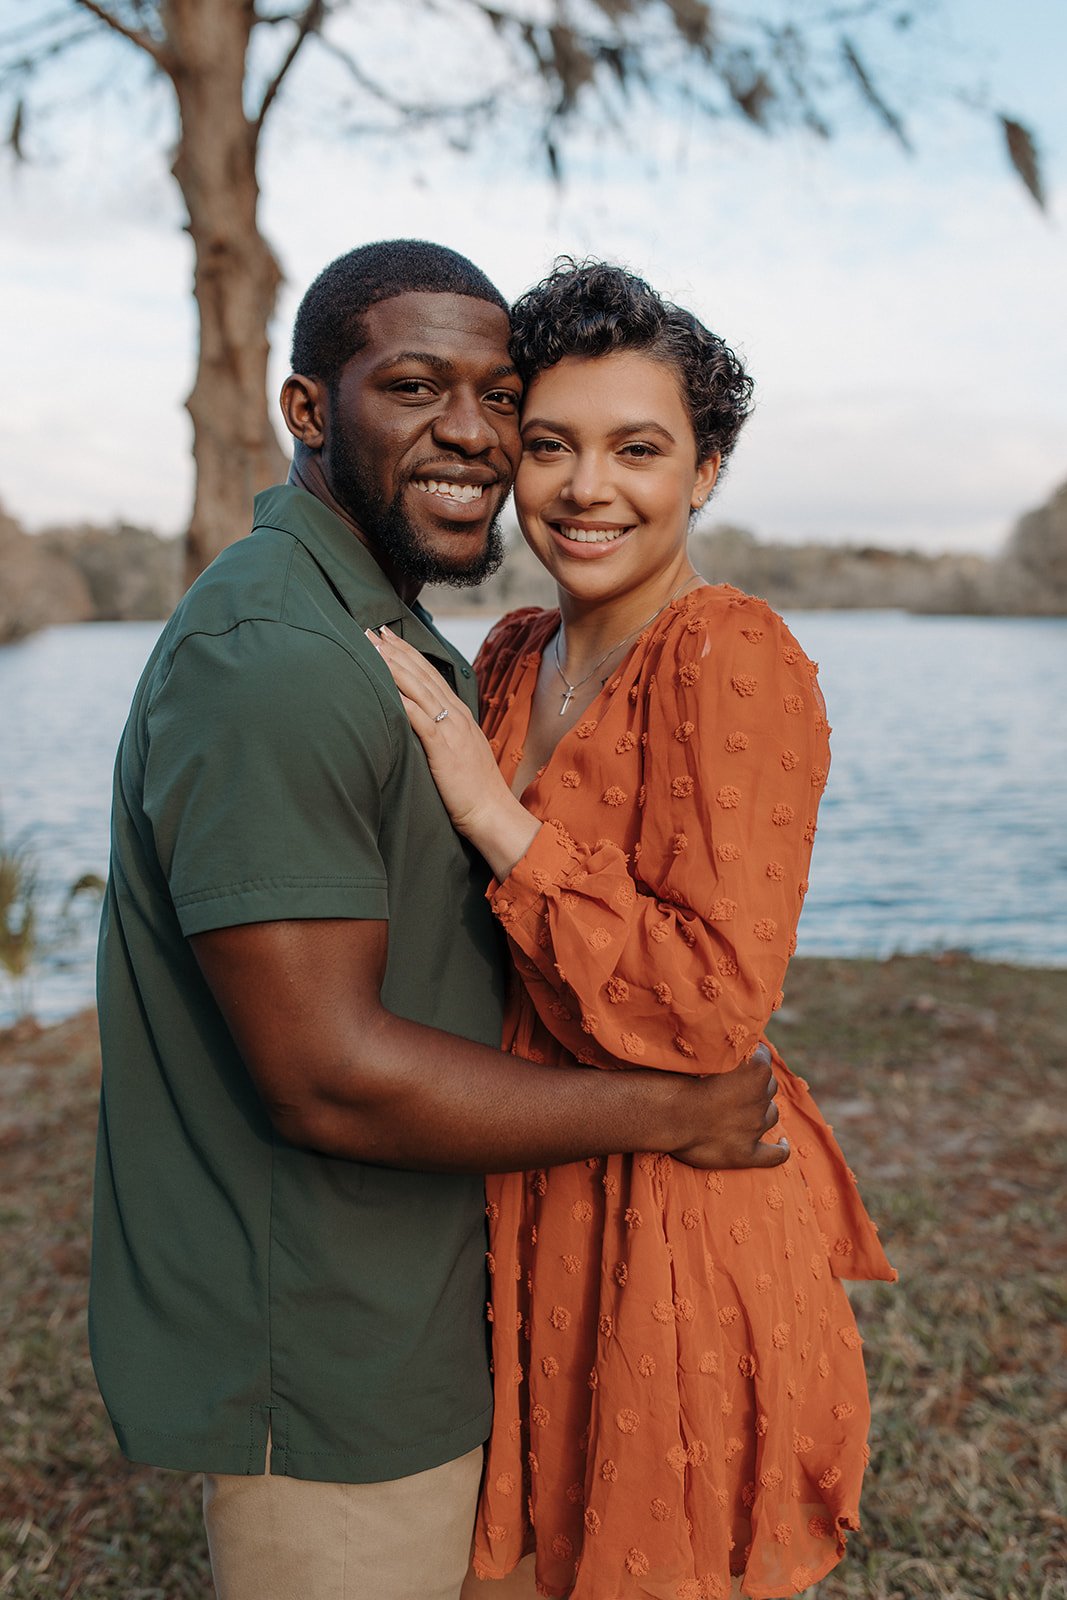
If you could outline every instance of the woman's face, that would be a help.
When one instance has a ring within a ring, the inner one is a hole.
[[[686,573],[686,544],[690,512],[708,496],[718,471],[718,455],[698,465],[694,432],[672,367],[638,352],[622,352],[597,358],[567,357],[535,378],[525,396],[521,428],[523,452],[515,484],[515,501],[524,537],[537,557],[566,591],[583,600],[609,599]]]

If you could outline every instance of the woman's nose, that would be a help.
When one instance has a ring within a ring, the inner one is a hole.
[[[574,503],[582,506],[609,503],[616,495],[602,459],[591,454],[573,457],[572,467],[565,489],[566,496]]]

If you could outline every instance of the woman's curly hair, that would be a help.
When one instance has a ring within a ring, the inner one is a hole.
[[[751,410],[753,382],[732,350],[689,312],[663,299],[647,282],[624,268],[595,260],[578,261],[566,256],[558,258],[550,275],[518,298],[512,309],[511,353],[525,385],[567,356],[598,357],[619,351],[637,351],[675,368],[696,439],[698,463],[718,452],[724,465]]]

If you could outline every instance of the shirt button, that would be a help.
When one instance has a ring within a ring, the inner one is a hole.
[[[472,674],[471,669],[469,666],[464,666],[460,668],[463,678],[470,678]]]

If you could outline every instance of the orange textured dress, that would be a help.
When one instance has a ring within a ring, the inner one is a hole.
[[[737,1573],[745,1595],[773,1598],[802,1592],[835,1564],[857,1519],[869,1414],[860,1338],[839,1278],[894,1278],[843,1157],[806,1087],[775,1055],[781,1123],[794,1155],[777,1170],[701,1172],[661,1155],[620,1156],[487,1180],[496,1408],[473,1556],[478,1577],[502,1577],[534,1549],[539,1592],[582,1600],[724,1600]],[[724,586],[706,586],[673,603],[638,638],[622,666],[525,792],[524,803],[547,823],[507,880],[489,890],[516,965],[504,1046],[520,1056],[570,1069],[644,1067],[704,1073],[730,1070],[752,1051],[777,1004],[803,900],[819,798],[828,773],[828,730],[814,667],[767,604]],[[542,650],[559,623],[556,611],[520,610],[496,625],[478,659],[486,731],[505,776],[519,764]]]

